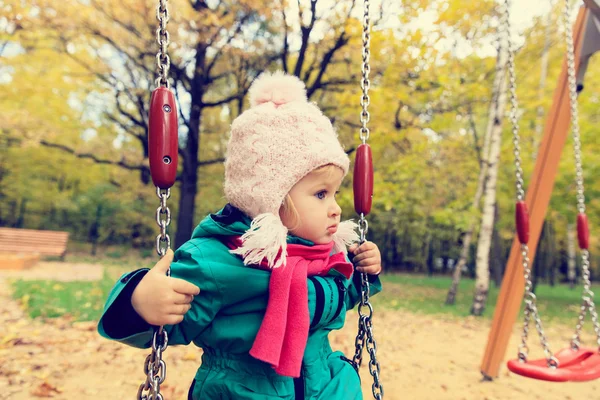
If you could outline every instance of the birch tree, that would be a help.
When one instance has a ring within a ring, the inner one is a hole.
[[[466,264],[473,235],[475,223],[475,218],[473,218],[468,228],[464,234],[460,256],[452,275],[452,283],[447,295],[445,304],[450,305],[454,305],[463,268]],[[489,118],[484,137],[484,141],[479,162],[480,168],[478,176],[478,183],[471,207],[473,211],[479,211],[481,199],[487,173],[488,162],[491,132],[494,126],[494,122],[493,118]],[[501,52],[499,48],[496,65],[496,72],[493,85],[492,94],[489,110],[489,115],[493,115],[498,103],[502,78],[502,65],[500,61]],[[473,125],[472,129],[476,129]]]
[[[477,249],[476,264],[476,276],[475,293],[471,313],[478,316],[482,314],[484,310],[489,288],[489,257],[495,217],[496,189],[502,133],[502,124],[506,102],[507,79],[506,72],[506,61],[508,57],[507,48],[502,45],[497,59],[498,65],[497,72],[500,77],[498,81],[499,86],[497,90],[499,94],[493,111],[490,115],[491,125],[489,156],[484,188],[484,201]]]

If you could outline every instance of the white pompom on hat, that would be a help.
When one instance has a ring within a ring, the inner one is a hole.
[[[304,83],[294,76],[286,75],[280,71],[273,74],[265,73],[258,77],[249,89],[250,106],[255,107],[264,103],[270,102],[278,106],[289,103],[298,101],[303,102],[307,101],[306,91]]]
[[[273,269],[285,264],[287,230],[279,216],[279,210],[285,197],[296,183],[313,170],[328,164],[338,166],[346,176],[349,168],[349,159],[339,142],[338,137],[329,119],[325,117],[315,104],[308,102],[304,83],[296,77],[279,72],[264,73],[254,81],[249,91],[251,107],[233,121],[226,154],[224,191],[228,202],[253,218],[250,229],[242,236],[243,246],[233,252],[243,256],[245,264],[256,264],[266,258]],[[343,222],[334,236],[335,249],[345,252],[345,246],[357,239],[352,222]]]

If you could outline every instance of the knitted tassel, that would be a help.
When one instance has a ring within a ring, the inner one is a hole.
[[[241,247],[230,251],[231,253],[241,255],[246,265],[260,264],[263,259],[267,260],[269,267],[273,268],[277,268],[285,265],[287,254],[287,243],[286,241],[288,230],[283,224],[279,217],[271,213],[264,213],[256,216],[251,223],[250,228],[240,237],[243,243]]]
[[[332,235],[334,243],[333,252],[336,253],[342,252],[347,255],[347,247],[359,241],[359,236],[356,230],[359,226],[352,220],[348,220],[340,223],[338,229],[336,233]]]

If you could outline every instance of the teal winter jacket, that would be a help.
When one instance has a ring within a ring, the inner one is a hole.
[[[169,345],[188,344],[192,342],[203,349],[202,361],[189,392],[189,400],[240,399],[241,400],[294,399],[345,400],[362,399],[359,377],[349,360],[339,351],[333,351],[328,340],[328,332],[341,328],[344,324],[346,311],[354,307],[360,300],[360,274],[356,273],[350,280],[337,271],[331,270],[328,276],[312,276],[308,278],[308,304],[311,324],[307,344],[303,358],[301,377],[296,379],[276,374],[270,365],[255,359],[248,354],[262,321],[267,305],[270,273],[261,269],[245,266],[239,256],[231,254],[219,238],[224,236],[241,235],[249,228],[251,220],[237,208],[227,205],[224,209],[205,218],[195,229],[191,239],[176,250],[171,268],[171,276],[185,280],[199,287],[201,292],[195,297],[181,324],[164,326],[169,338]],[[104,337],[140,348],[150,347],[154,329],[137,315],[131,305],[131,294],[148,269],[140,269],[122,276],[111,291],[98,326],[99,333]],[[372,295],[382,290],[379,278],[370,276]],[[288,243],[313,244],[294,236],[288,236]]]

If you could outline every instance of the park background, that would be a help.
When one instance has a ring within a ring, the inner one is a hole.
[[[65,260],[47,259],[24,271],[1,271],[4,329],[0,336],[0,387],[12,399],[36,397],[89,398],[108,392],[114,399],[133,395],[142,377],[144,353],[100,340],[93,331],[109,289],[122,272],[154,264],[157,198],[149,174],[147,143],[148,105],[156,74],[156,4],[147,0],[15,1],[0,1],[0,227],[70,232]],[[496,1],[423,0],[407,2],[385,0],[372,2],[370,139],[375,165],[374,205],[369,218],[369,238],[382,249],[385,292],[375,298],[375,326],[386,398],[429,399],[573,398],[598,390],[597,383],[553,385],[525,380],[503,370],[499,379],[481,384],[478,368],[514,233],[514,163],[509,118],[494,126],[491,111],[499,89],[494,80],[498,68],[498,31],[502,8]],[[174,0],[169,3],[171,78],[179,104],[180,140],[178,177],[168,202],[173,216],[170,230],[173,248],[182,244],[202,217],[223,207],[222,164],[230,124],[248,105],[247,90],[262,71],[282,69],[306,81],[309,96],[331,119],[351,157],[359,143],[362,46],[362,1],[232,1]],[[563,1],[518,2],[511,8],[524,176],[527,186],[565,52]],[[581,273],[575,251],[575,167],[571,139],[565,147],[533,267],[533,277],[542,315],[557,348],[567,344],[580,305]],[[579,103],[587,212],[591,226],[592,281],[598,273],[596,225],[600,215],[598,137],[600,71],[594,58],[590,61]],[[183,398],[199,359],[199,349],[168,349],[168,398]],[[351,172],[338,195],[345,217],[354,217]],[[351,354],[356,320],[349,315],[348,324],[333,340]],[[499,137],[499,161],[490,160],[484,138]],[[456,304],[444,305],[454,277]],[[366,396],[370,391],[368,371],[362,373]],[[513,338],[508,356],[516,355],[516,342]],[[61,350],[77,353],[72,358],[59,355]],[[579,3],[571,2],[573,22]],[[465,244],[467,257],[461,262],[461,252]],[[498,180],[489,184],[494,169]],[[538,343],[532,332],[531,348]]]

